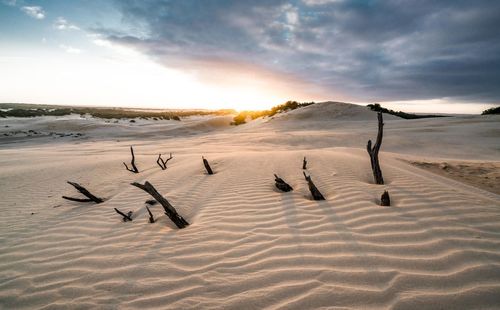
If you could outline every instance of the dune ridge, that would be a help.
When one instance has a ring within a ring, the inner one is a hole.
[[[28,143],[0,148],[1,195],[0,209],[3,219],[0,228],[0,308],[11,309],[97,308],[218,309],[295,309],[368,308],[373,309],[496,308],[500,303],[500,196],[420,169],[402,160],[402,154],[382,151],[380,155],[386,185],[373,185],[369,160],[363,145],[351,148],[349,136],[344,143],[314,148],[313,142],[300,139],[304,128],[293,131],[294,122],[262,123],[246,127],[223,127],[215,132],[192,135],[192,129],[175,129],[179,137],[165,136],[163,131],[153,135],[159,124],[143,124],[138,134],[120,142],[107,139],[46,144]],[[149,195],[129,183],[147,181],[152,183],[192,225],[178,230],[158,205],[150,206],[158,222],[150,225],[145,207]],[[61,196],[75,193],[65,180],[77,181],[105,200],[101,205],[64,201]],[[308,173],[327,200],[312,201],[301,168],[303,155],[308,157]],[[140,174],[134,174],[124,170],[121,161],[129,162],[129,142],[134,144]],[[274,188],[274,172],[294,188],[293,192],[283,193]],[[164,172],[154,163],[160,151],[174,156]],[[392,207],[379,207],[380,196],[385,189],[391,193]],[[123,222],[112,208],[133,212],[133,222]],[[316,137],[318,146],[330,144],[325,132],[315,135],[317,128],[307,132]],[[204,172],[201,155],[209,160],[215,174],[210,176]],[[386,124],[388,138],[401,123],[388,120]],[[359,139],[375,136],[372,125]],[[215,120],[207,126],[221,126],[223,121]],[[149,132],[151,138],[140,139],[143,132]],[[483,156],[494,158],[497,154],[491,151]],[[291,136],[283,140],[283,134],[287,129]],[[287,145],[288,139],[295,140],[297,145]],[[423,123],[411,120],[407,126]]]

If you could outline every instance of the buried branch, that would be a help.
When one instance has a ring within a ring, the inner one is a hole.
[[[135,186],[145,191],[153,197],[157,201],[163,206],[165,213],[176,225],[180,229],[184,228],[190,224],[182,217],[182,216],[178,214],[175,208],[169,203],[167,199],[162,196],[154,187],[152,184],[146,181],[144,185],[136,182],[130,184]]]
[[[207,160],[208,159],[205,159],[202,155],[203,163],[204,165],[206,170],[209,175],[213,175],[213,172]]]
[[[134,173],[139,173],[139,171],[135,164],[135,158],[134,151],[132,146],[130,146],[131,156],[132,154],[131,164],[131,168],[129,168],[127,164],[124,161],[123,163],[127,170]]]
[[[381,196],[381,206],[389,206],[391,205],[390,198],[388,191],[384,191],[384,192]]]
[[[172,155],[172,153],[170,153],[170,157],[169,158],[165,160],[161,158],[161,154],[159,154],[157,161],[157,163],[160,167],[162,170],[166,170],[167,168],[167,162],[173,158]]]
[[[325,200],[324,196],[321,193],[317,188],[311,179],[311,176],[307,176],[305,172],[303,172],[305,178],[308,183],[308,186],[310,191],[312,195],[314,200]]]
[[[123,221],[125,222],[128,221],[132,221],[132,218],[131,217],[133,212],[131,211],[130,211],[126,214],[116,208],[114,208],[115,211],[123,217]]]
[[[282,179],[277,176],[278,175],[274,174],[275,180],[275,186],[280,190],[284,192],[288,192],[293,190],[293,188]]]
[[[380,111],[377,116],[378,116],[378,132],[376,141],[373,147],[371,140],[368,141],[367,146],[367,152],[369,153],[371,164],[371,166],[374,178],[376,184],[384,184],[382,173],[379,162],[378,155],[381,146],[383,134],[383,124],[384,126],[382,114]]]
[[[68,181],[67,183],[71,185],[76,189],[82,194],[88,198],[76,198],[64,196],[61,197],[63,198],[71,201],[84,202],[94,202],[97,204],[102,203],[104,200],[101,198],[97,197],[92,194],[85,188],[77,183]]]
[[[153,215],[148,206],[146,206],[146,208],[149,214],[149,222],[151,223],[155,223],[155,220]]]
[[[304,157],[303,162],[302,169],[305,170],[307,169],[307,162],[306,157]]]

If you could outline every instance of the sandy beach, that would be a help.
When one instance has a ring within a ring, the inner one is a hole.
[[[379,157],[386,184],[375,185],[365,144],[377,136],[377,114],[362,106],[327,101],[237,126],[229,126],[232,116],[191,116],[178,121],[129,120],[109,121],[88,117],[73,116],[0,119],[0,270],[0,309],[13,309],[375,309],[496,309],[500,304],[500,115],[468,116],[406,120],[384,114],[384,137]],[[157,221],[149,224],[145,201],[152,197],[129,183],[150,181],[191,225],[179,230],[165,214],[159,204],[149,206]],[[79,195],[66,181],[77,182],[106,201],[99,204],[66,201],[60,197]],[[327,200],[313,201],[303,174],[302,163],[304,155],[308,162],[306,171]],[[285,194],[274,187],[274,173],[283,178],[294,190]],[[130,163],[130,146],[134,146],[138,175],[125,170],[123,162]],[[380,207],[380,196],[386,189],[391,195],[391,207]],[[173,153],[165,171],[155,164],[159,153],[165,158]],[[132,213],[132,221],[123,222],[113,208]],[[203,167],[202,155],[209,161],[215,175],[208,175]]]

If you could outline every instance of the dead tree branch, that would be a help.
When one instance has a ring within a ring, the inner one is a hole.
[[[302,169],[305,170],[307,169],[307,162],[306,157],[304,157],[303,162],[303,164]]]
[[[206,169],[208,174],[211,175],[213,175],[213,172],[207,160],[203,157],[202,157],[204,165]]]
[[[67,183],[71,185],[76,189],[82,194],[88,198],[76,198],[64,196],[61,197],[63,198],[71,201],[84,202],[94,202],[97,204],[102,203],[104,200],[101,198],[97,197],[92,194],[85,188],[77,183],[68,181]]]
[[[124,161],[123,163],[124,165],[128,171],[135,173],[139,173],[139,171],[135,164],[135,158],[134,151],[132,146],[130,146],[131,155],[132,155],[131,163],[131,167],[130,169]]]
[[[284,192],[288,192],[293,190],[293,188],[282,179],[280,178],[275,174],[274,173],[275,179],[275,186],[280,190]]]
[[[378,155],[381,146],[383,134],[383,124],[384,126],[382,114],[380,111],[377,116],[378,116],[378,131],[377,138],[375,144],[372,149],[372,144],[371,140],[368,141],[367,146],[367,150],[370,157],[371,165],[372,170],[376,185],[377,184],[384,184],[382,173],[379,162]]]
[[[114,208],[115,211],[123,217],[123,221],[125,222],[128,221],[132,221],[132,218],[131,217],[133,212],[131,211],[130,211],[126,214],[122,212],[116,208]]]
[[[146,205],[146,208],[149,214],[149,222],[151,223],[155,223],[155,220],[153,215],[148,207]]]
[[[159,154],[159,156],[157,160],[157,164],[159,165],[162,170],[166,170],[167,168],[167,162],[173,158],[172,155],[172,153],[170,153],[170,157],[168,159],[164,160],[161,158],[161,154]]]
[[[311,177],[306,175],[306,174],[307,173],[303,172],[305,178],[308,183],[308,186],[310,191],[312,195],[314,200],[325,200],[324,196],[321,193],[317,188],[311,179]]]
[[[163,206],[165,213],[176,225],[180,229],[184,228],[190,224],[182,217],[182,216],[178,214],[175,208],[169,203],[167,199],[162,196],[154,187],[153,185],[146,181],[144,185],[136,182],[132,183],[131,185],[135,186],[145,191],[153,197],[157,201]]]
[[[381,196],[381,206],[389,206],[391,205],[390,198],[388,191],[384,191],[384,192]]]

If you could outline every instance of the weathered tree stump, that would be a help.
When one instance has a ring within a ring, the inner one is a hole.
[[[151,223],[155,223],[155,221],[154,217],[152,213],[148,207],[147,205],[146,208],[149,214],[149,222]]]
[[[384,126],[383,120],[382,113],[378,111],[378,131],[377,138],[375,144],[372,149],[372,144],[371,140],[368,141],[367,146],[367,150],[370,157],[371,165],[372,170],[374,178],[376,184],[384,184],[382,173],[379,162],[378,155],[381,146],[383,134],[383,124]]]
[[[307,162],[306,157],[304,157],[303,162],[302,169],[305,170],[307,169]]]
[[[208,159],[206,159],[203,157],[202,157],[204,165],[206,170],[209,175],[213,175],[213,172],[207,160]]]
[[[303,173],[305,178],[308,183],[308,186],[310,191],[312,195],[314,200],[325,200],[324,196],[321,193],[317,188],[311,179],[311,177],[306,175],[304,171]]]
[[[388,191],[384,191],[384,192],[381,196],[381,206],[389,206],[391,205],[390,198]]]
[[[124,161],[123,163],[124,165],[128,171],[135,173],[139,173],[139,171],[135,164],[135,157],[134,153],[133,148],[134,147],[130,146],[131,155],[132,155],[131,163],[131,167],[130,169]]]
[[[280,178],[275,174],[274,173],[275,179],[275,186],[280,190],[284,192],[288,192],[293,190],[293,188],[282,179]]]
[[[167,168],[167,162],[173,158],[172,155],[172,153],[170,153],[170,157],[168,159],[164,160],[161,158],[161,154],[159,154],[157,161],[157,163],[160,167],[162,170],[166,170]]]
[[[122,212],[116,208],[114,208],[115,211],[123,217],[123,221],[125,222],[128,221],[132,221],[132,218],[131,217],[133,212],[131,211],[130,211],[126,214]]]
[[[131,185],[135,186],[145,191],[151,195],[157,201],[163,206],[165,213],[176,225],[180,229],[184,228],[190,224],[182,217],[182,216],[178,214],[175,208],[169,203],[167,199],[162,196],[154,187],[153,185],[146,181],[144,185],[136,182],[132,183]]]
[[[77,189],[80,193],[87,197],[88,198],[76,198],[64,196],[61,197],[63,198],[71,201],[84,202],[94,202],[97,204],[102,203],[104,200],[101,198],[97,197],[92,194],[85,188],[77,183],[68,181],[67,183],[71,185]]]

